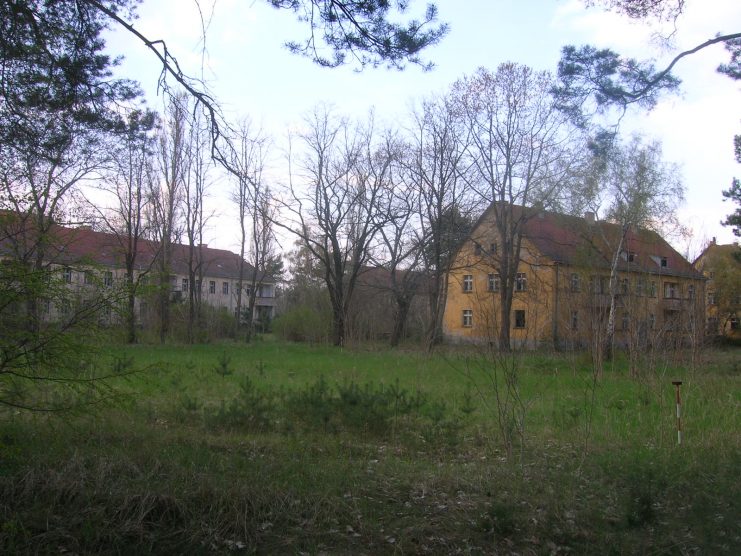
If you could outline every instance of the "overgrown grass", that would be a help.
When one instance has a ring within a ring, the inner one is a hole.
[[[676,367],[646,373],[639,382],[628,378],[625,362],[618,360],[593,389],[588,359],[574,354],[524,354],[518,363],[521,393],[527,407],[523,452],[508,460],[496,426],[490,368],[465,349],[430,356],[419,352],[314,347],[266,340],[250,344],[109,348],[97,364],[121,375],[116,402],[95,412],[50,416],[5,412],[0,418],[0,553],[130,553],[135,552],[174,553],[544,553],[738,553],[741,549],[741,437],[741,376],[732,368],[738,352],[712,352],[701,370]],[[676,446],[673,379],[683,379],[685,444]]]

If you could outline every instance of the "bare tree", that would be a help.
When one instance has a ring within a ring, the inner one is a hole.
[[[406,324],[413,300],[423,282],[423,275],[420,271],[425,245],[420,239],[419,213],[417,209],[419,189],[410,183],[405,183],[403,176],[404,168],[401,162],[403,146],[396,137],[390,135],[385,138],[383,146],[387,157],[393,161],[386,184],[379,197],[379,209],[384,216],[385,224],[379,227],[378,239],[380,246],[380,254],[374,258],[374,262],[388,270],[388,284],[384,281],[382,287],[388,290],[393,298],[395,307],[390,342],[391,347],[397,346],[405,333]]]
[[[266,282],[273,281],[280,273],[282,265],[280,257],[275,251],[276,241],[273,222],[277,219],[277,207],[272,197],[269,187],[265,186],[261,179],[255,182],[254,197],[251,214],[252,224],[252,232],[248,260],[251,266],[251,274],[249,282],[247,309],[247,331],[246,340],[250,340],[254,331],[256,317],[263,317],[255,311],[257,298],[261,296]]]
[[[176,95],[168,105],[162,128],[159,135],[158,149],[161,181],[153,186],[150,192],[151,214],[151,233],[158,245],[157,263],[159,283],[158,297],[159,301],[159,332],[160,342],[164,343],[170,328],[170,314],[172,247],[180,234],[180,221],[182,209],[182,198],[187,166],[188,149],[187,140],[188,101],[186,95]]]
[[[189,343],[195,343],[195,326],[200,322],[203,267],[202,249],[204,228],[207,218],[204,212],[204,201],[209,184],[211,164],[208,131],[205,117],[200,110],[195,110],[191,115],[189,126],[187,165],[183,187],[183,212],[188,252],[188,307],[187,338]]]
[[[344,345],[347,314],[358,275],[369,256],[369,247],[381,223],[377,208],[378,198],[389,171],[391,161],[374,151],[374,133],[372,116],[366,126],[352,125],[348,120],[335,118],[326,107],[319,107],[307,119],[307,130],[300,137],[307,153],[301,162],[303,184],[295,184],[293,172],[288,194],[290,200],[284,204],[285,212],[291,218],[274,223],[296,235],[321,266],[332,306],[333,342],[339,346]]]
[[[260,219],[268,201],[265,197],[266,187],[263,181],[263,174],[269,141],[259,130],[254,130],[251,122],[245,119],[240,122],[237,130],[236,149],[232,165],[236,170],[237,179],[231,197],[237,208],[238,219],[240,228],[240,251],[234,333],[239,333],[243,319],[244,294],[248,291],[245,285],[246,262],[245,257],[251,250],[257,259],[262,257],[263,240],[272,235],[269,222]],[[248,327],[251,332],[254,302],[256,268],[253,264],[252,281],[247,281],[249,288],[249,310]],[[251,244],[248,245],[249,226],[252,226]]]
[[[427,342],[430,349],[442,340],[442,321],[447,295],[447,280],[453,260],[453,253],[462,238],[469,230],[461,230],[461,223],[469,219],[472,210],[469,184],[461,177],[465,170],[463,159],[469,136],[457,116],[453,100],[448,96],[441,96],[422,101],[418,109],[413,112],[406,157],[404,158],[405,178],[411,190],[415,191],[414,200],[419,222],[419,232],[418,241],[422,247],[422,260],[428,280],[431,319],[427,333]]]
[[[492,206],[496,235],[485,243],[491,263],[500,278],[499,349],[510,350],[511,312],[521,254],[524,228],[527,221],[556,201],[561,191],[571,178],[573,161],[573,135],[566,117],[556,109],[550,94],[552,80],[549,74],[536,72],[526,66],[510,63],[499,65],[495,74],[481,67],[473,76],[460,80],[454,87],[470,137],[467,159],[471,166],[471,186],[481,198]]]
[[[112,164],[101,185],[101,189],[113,195],[113,206],[102,208],[90,200],[90,204],[97,213],[107,229],[114,237],[123,255],[125,272],[126,305],[124,315],[128,344],[137,342],[135,305],[141,279],[150,270],[148,261],[144,272],[137,274],[140,252],[140,240],[146,236],[145,207],[148,200],[149,183],[153,175],[153,156],[154,138],[150,135],[156,123],[156,116],[154,112],[135,110],[128,114],[125,130],[122,133],[112,138]]]

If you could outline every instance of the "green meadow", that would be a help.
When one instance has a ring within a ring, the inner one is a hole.
[[[647,357],[638,379],[630,377],[627,362],[619,356],[596,378],[588,354],[533,353],[491,358],[470,348],[443,348],[432,354],[367,345],[344,349],[277,342],[267,335],[248,345],[231,344],[106,347],[93,364],[107,376],[104,403],[54,415],[5,410],[0,415],[0,553],[191,554],[234,553],[483,554],[741,554],[741,354],[738,349],[676,355],[669,361]],[[677,444],[674,380],[681,380],[683,439]]]

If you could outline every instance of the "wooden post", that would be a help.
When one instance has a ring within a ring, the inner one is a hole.
[[[682,381],[672,381],[672,383],[675,387],[676,397],[676,408],[677,430],[677,442],[680,446],[682,442],[682,435],[681,412],[681,403],[680,386],[682,385]]]

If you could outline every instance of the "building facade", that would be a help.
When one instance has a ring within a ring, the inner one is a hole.
[[[718,335],[741,340],[741,247],[737,244],[718,245],[714,238],[694,262],[695,268],[707,278],[706,291],[706,314],[707,330],[710,335]]]
[[[609,292],[612,261],[617,256],[617,272],[614,323],[614,341],[619,345],[693,341],[700,334],[704,334],[704,277],[660,236],[650,230],[629,230],[619,250],[621,229],[613,224],[595,221],[593,217],[582,218],[540,211],[522,219],[521,256],[515,275],[510,327],[510,336],[513,347],[585,347],[606,333],[612,298]],[[489,207],[476,224],[470,236],[458,251],[450,274],[443,326],[445,339],[455,342],[497,342],[501,323],[502,287],[500,274],[502,241],[498,234],[493,207]]]
[[[53,225],[44,239],[44,253],[45,265],[56,268],[65,287],[82,297],[95,288],[114,288],[126,282],[125,238],[84,227],[68,227]],[[188,246],[173,243],[170,247],[169,282],[171,304],[188,302],[190,290],[196,291],[202,304],[235,314],[238,302],[240,257],[235,253],[202,245],[196,247],[192,255],[198,278],[192,284],[189,271],[191,254]],[[156,262],[159,252],[158,243],[139,238],[136,253],[134,279],[138,282],[141,295],[137,296],[134,310],[139,322],[146,322],[155,304],[150,294],[160,282]],[[242,306],[246,308],[251,289],[256,288],[255,310],[252,316],[255,321],[271,320],[275,315],[275,284],[274,279],[254,273],[254,267],[243,261]],[[12,215],[5,214],[0,249],[3,258],[14,257],[18,235],[29,233],[23,228],[14,231]],[[43,308],[45,318],[53,320],[64,315],[70,308],[47,303]],[[116,320],[116,307],[108,307],[100,322],[112,322]],[[36,249],[36,239],[29,242]]]

